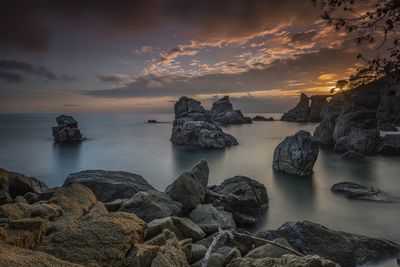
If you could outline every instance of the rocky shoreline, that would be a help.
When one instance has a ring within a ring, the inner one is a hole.
[[[262,219],[269,204],[267,190],[264,185],[248,177],[238,176],[227,179],[219,185],[208,186],[209,171],[207,161],[201,161],[188,172],[184,172],[163,192],[155,190],[141,175],[115,171],[89,170],[68,175],[62,187],[50,188],[38,179],[0,169],[0,266],[153,266],[232,266],[354,266],[395,256],[399,253],[399,245],[386,240],[332,230],[312,222],[288,222],[275,230],[264,230],[253,236],[241,227],[254,225]]]

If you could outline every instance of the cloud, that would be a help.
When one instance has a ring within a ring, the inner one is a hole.
[[[149,54],[147,53],[152,53],[154,49],[153,48],[152,46],[146,45],[144,47],[143,45],[140,49],[136,49],[135,52],[135,54],[140,55]]]
[[[132,80],[131,76],[127,74],[120,74],[115,73],[115,74],[97,75],[97,76],[102,82],[109,83],[124,84]]]
[[[42,78],[49,81],[59,80],[68,81],[74,81],[78,79],[73,76],[67,75],[63,75],[59,76],[57,75],[47,68],[43,66],[34,65],[30,63],[21,61],[13,60],[0,59],[0,72],[2,73],[0,78],[8,82],[21,82],[24,80],[21,74],[22,73],[31,75]]]

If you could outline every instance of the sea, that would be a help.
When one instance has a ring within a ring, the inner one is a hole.
[[[90,169],[117,170],[140,174],[157,189],[162,191],[184,171],[189,171],[199,160],[206,159],[210,169],[209,185],[220,184],[224,179],[239,175],[250,177],[262,183],[266,186],[269,197],[269,207],[262,222],[248,230],[254,233],[263,229],[275,229],[288,221],[299,221],[306,220],[316,222],[333,229],[386,239],[400,243],[400,202],[384,203],[348,199],[342,195],[336,194],[330,191],[332,185],[339,182],[348,181],[376,187],[395,197],[400,197],[400,157],[388,156],[370,156],[364,159],[342,159],[339,154],[321,148],[312,177],[303,178],[286,175],[273,171],[272,166],[274,148],[285,138],[301,130],[313,132],[318,124],[312,123],[292,123],[279,121],[281,113],[245,114],[249,116],[260,115],[267,117],[271,116],[277,121],[257,122],[250,124],[225,126],[224,130],[237,138],[239,145],[223,149],[203,149],[173,145],[169,140],[172,128],[173,114],[162,114],[72,114],[79,123],[80,128],[87,140],[80,144],[63,145],[54,143],[51,134],[51,127],[56,125],[55,117],[59,114],[0,114],[0,168],[15,171],[39,178],[52,187],[61,186],[68,174]],[[397,266],[395,259],[369,264],[364,266]],[[155,119],[160,123],[150,124],[146,122],[150,119]]]

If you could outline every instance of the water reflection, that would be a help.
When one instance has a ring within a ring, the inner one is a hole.
[[[54,157],[53,157],[55,165],[56,165],[58,170],[62,173],[68,173],[80,171],[81,167],[81,152],[82,144],[80,143],[63,144],[59,143],[53,143],[53,153]]]

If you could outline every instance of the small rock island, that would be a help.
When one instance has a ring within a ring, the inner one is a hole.
[[[57,125],[59,126],[52,127],[52,134],[55,142],[62,143],[78,143],[84,141],[85,139],[82,134],[78,126],[78,122],[71,116],[65,115],[61,115],[56,118]]]

